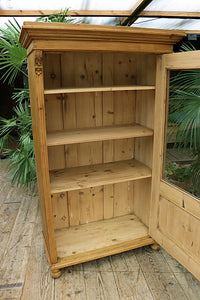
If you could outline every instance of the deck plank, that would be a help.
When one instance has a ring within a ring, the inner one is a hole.
[[[194,277],[191,273],[187,272],[183,273],[179,272],[178,273],[174,273],[175,276],[182,288],[186,295],[187,295],[188,299],[193,300],[199,300],[200,298],[200,285],[198,280],[194,278]]]
[[[31,249],[28,263],[27,264],[27,269],[21,300],[35,299],[50,300],[54,300],[54,281],[50,275],[50,268],[49,268],[44,248],[41,233],[41,223],[40,212],[38,212],[35,229],[33,235]]]
[[[169,267],[161,253],[162,252],[152,250],[147,247],[145,248],[141,248],[136,250],[136,255],[141,268],[149,287],[153,295],[154,299],[180,299],[184,300],[188,299],[186,294]]]
[[[20,283],[24,281],[30,251],[32,236],[35,224],[36,217],[38,206],[38,200],[35,196],[35,198],[28,196],[23,198],[11,233],[3,256],[1,261],[0,270],[0,284],[13,284]]]
[[[112,272],[108,272],[96,271],[98,272],[85,271],[84,274],[85,283],[86,289],[87,299],[103,299],[116,300],[120,299],[115,282],[114,277]]]
[[[22,284],[20,287],[16,287],[12,286],[7,288],[1,288],[0,286],[0,299],[3,300],[19,300],[20,298],[20,297],[22,290]]]
[[[129,271],[135,272],[139,272],[140,266],[136,258],[134,249],[130,251],[126,252],[115,255],[110,257],[112,268],[114,272],[131,272]]]
[[[69,269],[65,270],[61,277],[55,280],[55,300],[60,300],[69,299],[78,300],[87,299],[86,294],[85,284],[84,280],[83,271],[67,270]]]
[[[0,231],[1,235],[0,242],[0,261],[2,261],[2,258],[7,247],[8,241],[13,227],[17,216],[20,204],[18,203],[14,203],[16,204],[4,204],[1,206],[0,207]]]
[[[65,268],[61,277],[55,280],[51,278],[42,240],[40,232],[41,230],[41,223],[38,208],[38,199],[31,197],[27,191],[16,187],[12,187],[8,181],[8,175],[5,168],[7,163],[6,160],[2,162],[0,169],[0,185],[2,193],[0,199],[1,225],[4,231],[5,235],[0,234],[3,241],[3,257],[0,272],[0,299],[4,300],[27,299],[42,299],[46,300],[71,299],[79,300],[86,299],[121,299],[119,300],[152,299],[183,299],[199,300],[200,290],[200,282],[167,253],[162,249],[156,252],[147,247],[130,251],[82,264]]]
[[[152,300],[154,299],[148,287],[147,283],[143,274],[142,273],[141,269],[139,269],[138,272],[127,271],[123,272],[116,272],[114,273],[115,277],[115,280],[119,291],[120,299],[130,299],[132,296],[132,299],[142,300],[145,299]]]
[[[83,266],[85,285],[86,287],[87,299],[104,299],[115,300],[120,299],[114,276],[110,262],[109,256],[105,258],[103,258],[96,260],[95,260],[82,264]]]

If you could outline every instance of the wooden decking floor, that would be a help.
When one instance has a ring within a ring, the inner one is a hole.
[[[191,164],[195,159],[195,157],[190,156],[187,154],[185,154],[181,152],[174,148],[167,148],[166,155],[166,161],[177,162],[181,162],[183,164]]]
[[[178,263],[162,249],[158,251],[154,251],[147,247],[82,264],[64,269],[62,276],[55,280],[51,278],[41,236],[41,222],[38,201],[38,197],[32,195],[26,190],[12,186],[9,182],[6,170],[7,161],[4,160],[0,165],[0,228],[1,232],[0,239],[0,300],[20,299],[29,300],[56,300],[61,299],[98,300],[102,299],[111,300],[123,299],[124,300],[134,299],[141,300],[164,299],[185,300],[200,299],[200,282],[197,280]]]

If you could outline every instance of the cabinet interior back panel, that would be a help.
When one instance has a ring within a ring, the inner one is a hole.
[[[46,95],[45,99],[46,119],[47,131],[53,131],[65,129],[86,128],[126,124],[130,124],[137,122],[152,129],[153,120],[149,120],[146,125],[143,115],[145,109],[144,106],[148,99],[144,100],[145,96],[139,96],[139,92],[131,91],[121,91],[119,92],[105,92],[79,93],[56,95]],[[74,53],[69,52],[60,54],[44,54],[45,78],[44,85],[46,89],[51,88],[82,87],[124,85],[133,85],[141,83],[145,85],[144,79],[138,77],[138,63],[139,55],[129,54],[97,53]],[[64,210],[54,213],[55,228],[59,228],[76,225],[123,215],[133,212],[134,196],[134,186],[135,182],[127,182],[112,185],[96,187],[82,190],[65,193],[52,197],[52,202],[62,201]],[[49,157],[49,168],[50,170],[123,160],[135,158],[135,147],[138,148],[138,144],[134,144],[137,139],[129,139],[58,146],[49,147],[48,151]],[[154,92],[150,90],[151,99],[148,108],[154,109]],[[148,160],[148,154],[150,150],[144,148],[144,158],[139,156],[139,161]],[[146,165],[151,165],[151,162],[145,161]],[[139,115],[136,118],[136,110]],[[52,207],[56,207],[55,202]]]

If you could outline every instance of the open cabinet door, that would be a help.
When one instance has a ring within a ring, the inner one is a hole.
[[[158,57],[157,67],[156,94],[155,122],[154,139],[154,152],[152,174],[152,193],[150,219],[150,234],[154,239],[158,243],[171,255],[200,280],[200,199],[170,183],[165,177],[165,156],[167,131],[169,87],[169,78],[171,70],[189,70],[200,69],[200,51],[185,52],[162,55]]]

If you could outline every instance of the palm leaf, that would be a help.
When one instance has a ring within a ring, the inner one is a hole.
[[[18,41],[21,28],[15,19],[14,20],[16,24],[12,23],[10,20],[8,24],[6,24],[6,29],[0,28],[0,50],[1,48],[0,57],[0,70],[4,70],[4,72],[1,78],[4,82],[8,82],[8,84],[10,84],[14,82],[19,72],[23,73],[25,77],[26,76],[28,75],[23,72],[22,67],[23,64],[27,64],[26,59],[27,61],[27,56],[26,49],[24,49]]]

